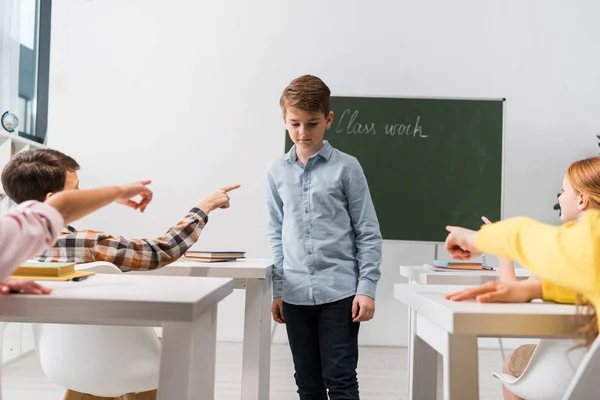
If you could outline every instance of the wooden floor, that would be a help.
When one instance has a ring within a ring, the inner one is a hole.
[[[359,381],[362,400],[392,400],[407,399],[407,350],[402,348],[364,347],[360,349]],[[41,370],[36,356],[31,354],[4,368],[2,372],[2,400],[62,400],[64,389],[48,382]],[[216,400],[240,400],[242,346],[238,343],[219,343],[217,355],[216,388]],[[271,400],[297,400],[293,378],[293,367],[289,348],[285,345],[273,345],[272,351],[271,382]],[[480,350],[480,399],[491,400],[502,399],[500,384],[490,373],[501,369],[501,358],[498,350]]]

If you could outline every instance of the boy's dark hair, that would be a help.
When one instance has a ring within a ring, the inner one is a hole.
[[[36,200],[41,202],[45,201],[47,193],[54,193],[62,191],[65,185],[67,171],[73,172],[79,170],[80,166],[74,159],[58,151],[50,149],[37,149],[18,153],[12,158],[5,167],[2,173],[1,179],[4,191],[11,199],[17,203],[21,203],[28,200]]]
[[[293,80],[284,90],[280,99],[280,106],[284,115],[288,107],[298,109],[305,112],[322,112],[326,117],[330,111],[330,90],[326,84],[318,77],[311,75],[303,75]]]

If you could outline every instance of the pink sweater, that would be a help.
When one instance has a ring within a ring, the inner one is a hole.
[[[4,279],[10,275],[19,264],[39,254],[42,250],[54,244],[60,233],[64,223],[62,216],[57,210],[46,204],[34,201],[27,201],[16,207],[11,213],[0,216],[0,280]]]

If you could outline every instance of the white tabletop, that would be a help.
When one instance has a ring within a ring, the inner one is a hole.
[[[204,277],[221,277],[239,279],[270,279],[271,271],[272,261],[268,259],[239,259],[232,261],[208,263],[192,261],[177,261],[162,268],[150,271],[139,272],[139,274],[150,275],[187,276]],[[134,274],[134,272],[129,272],[126,274]]]
[[[400,275],[421,284],[457,285],[479,285],[491,281],[499,280],[499,273],[497,270],[491,271],[435,271],[426,266],[400,266]],[[515,273],[518,280],[526,279],[531,276],[531,272],[522,268],[516,268]]]
[[[481,337],[485,336],[494,337],[564,337],[575,332],[574,317],[577,308],[572,305],[564,305],[539,301],[531,303],[509,304],[482,304],[473,300],[457,302],[444,299],[445,295],[469,287],[467,286],[441,285],[421,285],[395,284],[394,297],[414,310],[419,314],[448,332],[463,334],[473,334]]]
[[[233,291],[233,279],[218,278],[212,279],[160,276],[143,276],[124,274],[98,274],[78,282],[64,282],[44,281],[39,283],[54,290],[50,295],[27,295],[19,294],[4,296],[0,299],[0,320],[8,321],[101,324],[141,325],[155,326],[168,321],[193,321],[203,312],[210,309]]]

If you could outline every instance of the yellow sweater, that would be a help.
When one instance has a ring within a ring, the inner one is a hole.
[[[475,237],[475,244],[480,251],[518,261],[529,270],[542,279],[543,299],[573,304],[577,292],[583,296],[600,312],[600,210],[586,211],[578,223],[567,223],[559,227],[547,225],[524,217],[514,218],[482,227]]]

